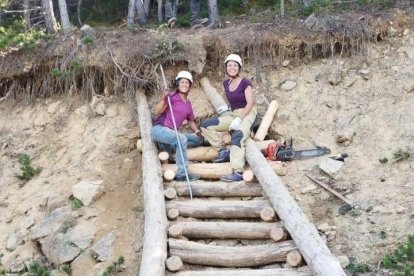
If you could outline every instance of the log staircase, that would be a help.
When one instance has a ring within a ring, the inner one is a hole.
[[[330,276],[345,275],[337,259],[329,250],[320,237],[314,225],[310,223],[297,204],[289,194],[277,173],[280,167],[268,163],[257,145],[250,138],[246,145],[246,159],[258,182],[239,181],[229,183],[218,181],[219,176],[227,173],[228,164],[213,164],[205,163],[189,166],[190,173],[200,173],[197,168],[212,166],[205,175],[201,174],[203,179],[191,182],[192,200],[187,182],[170,181],[171,177],[166,171],[174,171],[174,164],[161,164],[156,146],[151,140],[150,131],[152,126],[150,114],[144,92],[139,90],[136,95],[141,136],[145,215],[145,236],[140,271],[141,276],[163,275],[194,276],[222,275],[228,276],[255,275],[325,275]]]

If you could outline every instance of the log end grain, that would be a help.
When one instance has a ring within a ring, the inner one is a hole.
[[[174,272],[180,271],[183,267],[183,263],[180,257],[176,256],[171,256],[173,257],[169,257],[166,262],[166,266],[169,271]]]

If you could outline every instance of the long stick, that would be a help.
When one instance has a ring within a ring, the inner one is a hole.
[[[182,159],[184,163],[184,159],[183,152],[180,140],[178,134],[177,128],[171,102],[169,94],[167,97],[168,103],[172,118],[173,124],[180,153]],[[184,164],[183,163],[186,179],[188,184],[190,196],[190,199],[194,198],[193,197],[187,169],[186,164]],[[164,88],[166,89],[168,88],[167,85],[163,69],[162,65],[160,65],[160,68],[164,84]]]

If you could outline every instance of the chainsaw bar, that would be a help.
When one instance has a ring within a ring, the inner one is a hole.
[[[306,159],[321,156],[330,153],[330,149],[323,147],[324,148],[320,148],[305,150],[284,149],[279,150],[277,154],[277,160],[285,161]]]

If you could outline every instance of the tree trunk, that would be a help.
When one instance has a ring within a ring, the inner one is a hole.
[[[280,13],[281,17],[284,17],[285,13],[285,5],[284,0],[281,0],[280,3]]]
[[[303,255],[307,263],[316,275],[346,275],[336,257],[330,251],[319,235],[314,225],[309,221],[296,202],[290,195],[286,187],[280,178],[276,175],[271,167],[267,164],[265,159],[260,151],[255,145],[253,139],[248,139],[246,143],[246,158],[262,187],[266,195],[271,202],[278,215],[283,222],[285,227],[290,234]]]
[[[29,0],[24,0],[23,3],[23,7],[24,11],[23,13],[24,19],[25,31],[27,32],[30,28],[30,13],[31,15]]]
[[[163,0],[158,0],[157,7],[157,11],[158,19],[159,23],[162,23],[164,21],[163,12]]]
[[[223,246],[207,245],[195,242],[173,239],[169,238],[170,255],[180,257],[183,262],[201,265],[228,267],[244,267],[259,266],[276,263],[277,262],[285,262],[288,253],[297,248],[293,241],[286,241],[277,243],[262,245],[233,247]]]
[[[135,22],[134,20],[136,12],[136,1],[138,0],[130,0],[129,3],[128,9],[127,24],[128,27],[132,27]]]
[[[247,184],[242,182],[201,182],[197,181],[191,183],[191,188],[193,196],[202,197],[232,197],[234,196],[241,197],[252,196],[250,197],[258,196],[262,196],[261,186],[259,184],[255,184],[251,183]],[[166,187],[173,187],[177,192],[178,196],[189,196],[189,191],[188,184],[184,182],[173,182]]]
[[[143,174],[142,178],[144,190],[144,210],[145,216],[144,237],[142,254],[140,272],[139,276],[154,275],[165,275],[165,262],[167,258],[167,227],[168,223],[165,210],[165,205],[163,183],[160,165],[157,154],[157,149],[151,138],[151,133],[152,123],[151,116],[144,92],[141,90],[136,93],[136,97],[140,130],[143,150],[142,155],[142,170]]]
[[[219,22],[219,18],[217,4],[217,0],[208,0],[209,16],[209,21],[211,25],[212,26],[216,26]]]
[[[174,276],[247,276],[245,275],[252,276],[312,276],[314,275],[310,269],[306,266],[297,269],[291,268],[257,269],[253,270],[249,269],[237,269],[233,270],[225,269],[217,269],[201,271],[185,271],[174,274]]]
[[[271,206],[269,202],[264,200],[238,201],[232,201],[234,200],[227,201],[197,200],[193,200],[191,201],[172,201],[166,203],[167,209],[178,209],[180,215],[184,217],[203,218],[260,218],[260,213],[263,208]]]
[[[82,0],[78,0],[77,11],[77,15],[78,23],[80,27],[83,25],[81,19],[80,11],[81,9]]]
[[[271,239],[270,234],[273,229],[282,228],[283,230],[281,223],[268,223],[246,222],[180,222],[170,226],[168,232],[170,237],[178,238],[184,235],[186,238],[199,239],[267,239]]]
[[[55,33],[57,30],[57,25],[55,15],[54,16],[53,4],[52,0],[42,0],[42,6],[44,10],[45,14],[45,21],[46,29],[48,33]]]
[[[146,25],[148,22],[148,16],[145,9],[145,5],[143,1],[144,0],[136,0],[136,4],[137,12],[139,18],[138,19],[141,25]],[[149,2],[149,0],[146,1]]]
[[[61,19],[61,23],[64,35],[65,36],[69,36],[72,34],[71,23],[70,23],[68,14],[67,9],[66,0],[58,0],[59,6],[60,15]]]

